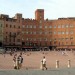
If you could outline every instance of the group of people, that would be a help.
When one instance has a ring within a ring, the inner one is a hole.
[[[22,67],[23,60],[22,53],[20,53],[19,57],[16,53],[13,58],[14,65],[14,69],[21,69]],[[46,59],[44,55],[43,58],[41,61],[41,65],[40,69],[45,70],[46,69],[47,71],[46,63]]]
[[[18,57],[16,53],[13,58],[14,65],[14,69],[20,69],[22,67],[23,59],[22,54],[21,52],[19,56]]]

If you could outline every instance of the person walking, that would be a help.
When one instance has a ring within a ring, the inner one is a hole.
[[[43,67],[42,70],[46,69],[47,71],[46,63],[46,59],[44,55],[42,62]]]

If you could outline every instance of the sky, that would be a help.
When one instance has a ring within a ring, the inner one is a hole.
[[[10,16],[11,17],[15,17],[13,16],[17,13],[22,13],[23,14],[23,18],[33,18],[34,20],[35,16],[35,10],[38,9],[44,9],[44,14],[45,12],[44,16],[45,20],[46,18],[51,19],[55,19],[65,17],[65,18],[68,17],[75,17],[75,0],[0,0],[0,14],[6,14]]]

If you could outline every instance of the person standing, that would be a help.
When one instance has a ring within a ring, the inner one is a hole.
[[[44,55],[42,62],[43,67],[42,70],[46,69],[47,71],[46,63],[46,59]]]
[[[19,58],[19,68],[21,68],[22,67],[23,59],[22,55],[20,55]]]
[[[22,53],[20,53],[20,54],[17,58],[17,69],[21,69],[23,61]]]
[[[14,68],[15,69],[17,69],[17,65],[16,62],[17,58],[17,54],[15,54],[13,58]]]
[[[20,56],[18,56],[16,61],[17,67],[17,69],[20,69]]]

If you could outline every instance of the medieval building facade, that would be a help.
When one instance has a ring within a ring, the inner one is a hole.
[[[11,18],[10,19],[8,15],[5,15],[1,14],[0,19],[0,30],[2,30],[2,31],[1,35],[0,35],[3,40],[2,41],[3,46],[6,47],[10,46],[11,47],[15,47],[26,48],[30,47],[31,48],[38,48],[40,47],[45,48],[47,47],[51,49],[54,48],[74,48],[75,46],[75,33],[74,35],[75,31],[75,18],[59,18],[54,20],[44,19],[44,9],[37,9],[35,12],[35,19],[31,19],[27,18],[26,20],[26,18],[22,18],[22,14],[19,14],[19,13],[14,16],[16,17]]]

